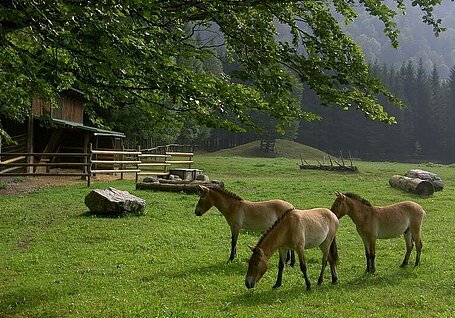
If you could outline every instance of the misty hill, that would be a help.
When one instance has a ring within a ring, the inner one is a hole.
[[[455,4],[451,1],[443,1],[441,5],[436,7],[434,14],[436,18],[442,19],[443,26],[448,29],[438,37],[435,36],[431,27],[422,22],[422,13],[420,9],[411,6],[409,2],[405,2],[407,12],[406,15],[398,14],[395,18],[400,33],[399,40],[400,44],[398,48],[393,48],[389,39],[384,36],[383,31],[384,27],[383,23],[376,18],[364,12],[360,13],[359,17],[352,23],[344,27],[347,33],[351,35],[355,42],[359,44],[363,49],[365,54],[366,60],[372,63],[377,61],[381,64],[398,67],[404,62],[412,60],[417,64],[421,58],[426,71],[430,72],[435,63],[442,79],[449,77],[450,69],[455,66]],[[389,4],[389,7],[393,8],[393,4]]]
[[[302,155],[306,160],[310,160],[321,159],[328,154],[315,148],[308,146],[295,142],[281,139],[277,139],[275,145],[276,157],[295,158],[300,158]],[[210,155],[227,156],[252,157],[265,157],[260,151],[260,141],[254,141],[249,143],[245,144],[232,148],[225,149],[210,153]]]

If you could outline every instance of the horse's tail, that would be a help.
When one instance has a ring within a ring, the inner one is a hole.
[[[332,260],[334,264],[338,265],[339,263],[339,258],[337,246],[336,241],[336,237],[334,237],[332,242],[330,246],[329,252],[329,256]]]

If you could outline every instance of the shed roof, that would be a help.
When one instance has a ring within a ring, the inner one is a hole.
[[[120,132],[113,131],[84,125],[80,123],[65,120],[52,118],[52,121],[58,125],[60,125],[71,128],[76,128],[89,131],[94,133],[95,136],[105,136],[112,137],[125,138],[126,136],[124,133]]]

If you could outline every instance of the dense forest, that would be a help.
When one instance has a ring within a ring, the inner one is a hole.
[[[389,125],[368,120],[360,114],[352,110],[344,111],[330,107],[324,108],[320,107],[316,96],[310,93],[304,94],[302,105],[305,108],[317,110],[322,116],[322,120],[310,123],[301,122],[298,134],[297,141],[304,143],[335,154],[340,151],[346,152],[350,151],[352,155],[364,159],[375,160],[418,161],[455,162],[455,133],[453,129],[455,125],[455,68],[452,68],[448,79],[442,82],[436,67],[429,74],[425,69],[422,62],[416,64],[410,61],[397,68],[376,64],[371,66],[372,71],[394,92],[405,102],[406,108],[398,109],[383,101],[385,109],[396,117],[397,123]]]
[[[353,156],[371,160],[387,160],[410,161],[421,160],[443,162],[455,162],[455,85],[455,5],[450,1],[444,1],[436,11],[436,15],[443,20],[446,31],[436,38],[429,27],[419,22],[418,10],[410,7],[406,15],[398,15],[396,19],[400,30],[399,45],[395,50],[390,44],[390,40],[383,35],[383,23],[363,12],[353,23],[346,26],[346,30],[362,48],[366,58],[371,64],[371,71],[407,105],[401,110],[382,100],[385,109],[396,117],[398,123],[391,125],[369,121],[360,114],[352,110],[344,112],[332,107],[324,108],[319,106],[318,98],[307,91],[304,95],[302,105],[303,109],[311,109],[322,115],[322,121],[311,123],[301,122],[297,140],[335,154],[341,150],[351,152]]]

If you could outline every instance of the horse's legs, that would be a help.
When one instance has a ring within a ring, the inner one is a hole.
[[[335,238],[334,238],[330,246],[329,254],[328,257],[328,261],[330,265],[332,280],[332,284],[334,284],[338,281],[336,268],[337,267],[338,259],[337,248]]]
[[[326,240],[320,247],[320,248],[322,252],[322,262],[321,271],[318,280],[317,284],[320,285],[322,284],[323,280],[324,273],[327,263],[329,251],[330,246],[326,244],[328,240]]]
[[[288,250],[286,260],[286,264],[289,260],[290,264],[290,265],[292,268],[295,264],[295,254],[294,250]]]
[[[238,236],[240,231],[241,230],[233,227],[231,227],[231,249],[230,256],[228,260],[228,263],[234,260],[236,253],[236,247]]]
[[[375,239],[372,239],[370,242],[369,247],[370,245],[370,272],[371,274],[375,273],[375,243],[376,243]]]
[[[367,239],[362,237],[364,245],[365,250],[366,264],[366,272],[369,273],[371,269],[370,253],[369,244],[369,243]]]
[[[367,264],[366,272],[374,274],[375,270],[375,240],[373,239],[363,238],[365,249],[365,253]]]
[[[423,246],[420,234],[420,231],[413,235],[413,239],[415,240],[416,250],[416,258],[414,267],[418,266],[420,262],[421,251]]]
[[[308,280],[307,271],[305,258],[304,251],[304,246],[300,246],[297,248],[297,252],[299,257],[300,268],[304,276],[306,287],[307,291],[311,289],[311,283],[309,279]]]
[[[277,279],[275,285],[274,284],[273,288],[277,288],[281,286],[282,284],[282,276],[286,259],[288,253],[289,252],[283,249],[280,249],[279,252],[278,272]]]
[[[327,255],[323,255],[322,260],[322,264],[320,273],[317,284],[320,285],[322,284],[323,280],[324,273],[327,263]]]
[[[413,240],[412,235],[410,229],[407,229],[404,234],[404,236],[406,247],[406,253],[403,261],[401,265],[401,267],[406,267],[404,266],[408,265],[409,257],[413,248]]]

